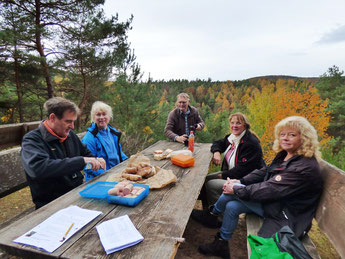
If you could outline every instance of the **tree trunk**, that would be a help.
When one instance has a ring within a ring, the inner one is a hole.
[[[19,117],[21,123],[23,122],[23,118],[22,103],[22,89],[21,84],[19,78],[19,65],[17,53],[17,47],[15,44],[14,59],[14,63],[15,81],[17,94],[18,100],[17,105],[18,109]]]
[[[44,53],[44,51],[41,40],[41,31],[42,27],[40,21],[41,8],[40,4],[40,0],[35,0],[36,10],[36,18],[35,22],[36,26],[35,37],[36,35],[36,43],[37,51],[38,51],[41,58],[41,61],[40,61],[47,86],[48,98],[52,98],[54,95],[54,91],[49,70],[48,65],[46,61],[46,57]]]
[[[80,114],[77,119],[77,127],[78,129],[81,125],[81,118],[84,108],[85,108],[88,95],[88,87],[86,78],[86,74],[84,72],[83,67],[83,63],[81,63],[81,75],[83,79],[83,94],[82,99],[79,105],[80,113]]]

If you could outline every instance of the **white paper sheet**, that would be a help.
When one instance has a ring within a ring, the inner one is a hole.
[[[70,207],[60,210],[32,229],[16,239],[13,242],[36,247],[44,250],[50,253],[54,251],[59,247],[78,231],[90,222],[97,217],[103,213],[98,211],[83,209],[77,206],[70,206]],[[74,225],[71,227],[72,223]]]
[[[115,252],[134,245],[140,242],[144,239],[143,237],[135,227],[130,219],[127,214],[120,217],[109,220],[100,224],[96,228],[98,233],[100,237],[101,242],[107,254]]]

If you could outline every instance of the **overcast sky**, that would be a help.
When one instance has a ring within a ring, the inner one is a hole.
[[[106,0],[104,9],[108,15],[118,13],[120,21],[125,21],[132,13],[134,18],[129,36],[129,40],[146,79],[150,76],[153,80],[186,79],[190,80],[210,78],[214,81],[219,80],[241,80],[257,76],[272,75],[287,75],[305,77],[317,77],[326,72],[328,68],[334,65],[338,66],[341,70],[345,70],[345,0],[193,0]]]

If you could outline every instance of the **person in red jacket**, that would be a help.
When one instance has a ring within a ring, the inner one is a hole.
[[[299,238],[303,237],[310,229],[322,191],[323,184],[318,161],[322,158],[318,148],[319,144],[316,130],[305,118],[298,116],[291,116],[280,121],[275,127],[275,138],[273,149],[277,154],[272,163],[267,167],[255,170],[239,180],[235,180],[228,178],[223,187],[223,193],[209,213],[204,215],[204,221],[216,221],[219,214],[224,213],[222,225],[213,242],[199,246],[199,251],[204,254],[218,255],[228,259],[230,255],[227,241],[230,240],[238,222],[238,218],[241,213],[254,213],[264,218],[264,222],[258,234],[262,237],[270,237],[284,226],[289,226]]]

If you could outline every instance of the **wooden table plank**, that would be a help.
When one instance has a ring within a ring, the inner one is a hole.
[[[0,246],[7,251],[11,250],[22,256],[32,252],[42,256],[50,256],[68,258],[161,258],[174,257],[178,245],[178,241],[182,236],[207,172],[212,156],[210,152],[210,144],[195,143],[194,155],[196,159],[194,167],[184,168],[171,164],[170,160],[153,161],[153,150],[169,148],[175,150],[186,148],[179,143],[163,141],[159,141],[141,152],[151,159],[151,163],[165,169],[171,169],[177,176],[178,182],[157,190],[150,190],[150,194],[134,208],[114,205],[98,199],[88,199],[80,197],[78,192],[85,188],[86,184],[82,185],[44,207],[32,213],[26,217],[5,228],[0,230]],[[66,243],[51,254],[32,248],[13,243],[12,240],[29,230],[57,211],[70,205],[76,205],[86,209],[101,210],[103,214],[74,235]],[[144,238],[143,242],[130,248],[111,254],[107,256],[100,242],[95,226],[110,219],[127,214]],[[98,177],[91,182],[106,180],[111,175],[121,171],[125,168],[128,161],[124,162]]]

